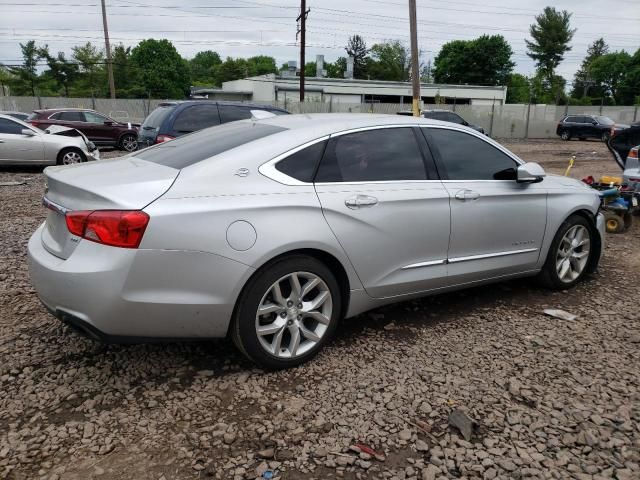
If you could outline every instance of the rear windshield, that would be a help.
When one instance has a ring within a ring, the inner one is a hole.
[[[32,112],[27,118],[27,120],[33,120],[38,118],[39,116],[39,114],[35,112]]]
[[[597,116],[595,117],[598,123],[602,125],[614,125],[615,122],[611,119],[607,117],[603,116]]]
[[[220,125],[195,132],[141,151],[134,156],[143,160],[178,169],[183,168],[242,145],[285,130],[285,128],[248,121],[242,121]]]
[[[157,108],[149,114],[142,124],[142,128],[145,130],[151,130],[158,131],[162,123],[167,116],[175,107],[175,104],[170,106],[161,106]]]

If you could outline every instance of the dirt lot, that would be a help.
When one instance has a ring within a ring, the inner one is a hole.
[[[550,292],[536,288],[530,281],[516,281],[385,307],[342,323],[333,342],[314,362],[286,372],[264,373],[243,360],[227,341],[105,347],[71,333],[42,308],[29,282],[25,260],[27,239],[44,217],[40,202],[44,186],[41,170],[8,169],[0,173],[0,181],[26,179],[26,185],[0,188],[0,479],[129,479],[260,478],[266,469],[283,479],[368,478],[432,480],[438,478],[555,478],[632,480],[640,478],[640,321],[638,313],[638,283],[640,279],[640,218],[628,233],[608,237],[600,272],[570,292]],[[525,159],[539,162],[551,172],[562,172],[572,154],[578,158],[572,175],[619,173],[605,147],[599,142],[532,141],[506,144]],[[446,424],[452,409],[463,409],[480,424],[469,442]],[[574,322],[543,316],[543,308],[562,308],[579,316]],[[348,450],[354,443],[363,443],[386,455],[382,461]]]

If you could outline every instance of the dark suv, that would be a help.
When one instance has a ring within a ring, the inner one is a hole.
[[[277,107],[236,102],[230,102],[198,100],[191,101],[169,102],[162,103],[148,115],[139,131],[138,142],[141,148],[157,143],[161,143],[192,132],[220,124],[253,117],[252,111],[268,112],[276,115],[289,114],[286,110]]]
[[[52,125],[59,125],[77,129],[97,146],[115,147],[129,152],[137,150],[137,137],[139,124],[118,122],[105,115],[89,109],[48,109],[44,110],[34,110],[26,121],[32,125],[43,130]]]
[[[611,119],[605,116],[597,115],[568,115],[561,119],[558,124],[556,132],[563,140],[567,141],[574,137],[583,140],[587,138],[595,138],[605,142],[608,140],[611,134],[622,130],[629,127],[627,125],[617,124]]]

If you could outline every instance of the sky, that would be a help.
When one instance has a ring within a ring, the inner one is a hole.
[[[296,20],[300,6],[299,0],[106,0],[111,43],[133,46],[144,38],[165,38],[171,40],[184,58],[191,58],[200,50],[215,50],[223,57],[274,56],[278,64],[299,59],[299,48],[296,38]],[[484,34],[502,34],[514,49],[515,72],[530,75],[534,73],[534,63],[526,54],[525,40],[529,35],[529,24],[549,4],[572,13],[572,27],[577,29],[569,51],[556,71],[570,83],[590,44],[602,36],[613,51],[624,49],[631,53],[640,47],[640,0],[489,0],[481,2],[469,0],[417,0],[418,37],[422,63],[433,60],[444,43],[457,39],[472,39]],[[52,52],[64,51],[70,56],[72,46],[88,41],[104,46],[100,0],[0,0],[0,62],[6,64],[21,63],[19,43],[34,39],[39,44],[47,44]],[[409,43],[408,0],[307,0],[308,13],[306,58],[312,62],[321,53],[328,62],[345,55],[344,47],[350,35],[360,34],[369,46],[389,39]]]

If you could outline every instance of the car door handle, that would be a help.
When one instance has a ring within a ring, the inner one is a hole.
[[[355,209],[364,207],[368,207],[376,205],[378,203],[378,199],[376,197],[364,195],[355,195],[350,197],[345,200],[345,204],[348,208]]]
[[[455,197],[457,200],[466,201],[471,201],[476,200],[480,197],[479,193],[472,190],[466,189],[462,190],[458,190],[460,191],[456,192]]]

